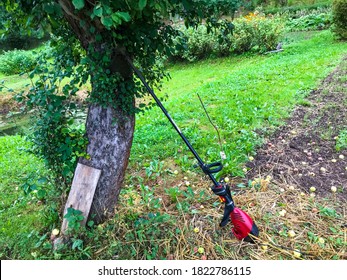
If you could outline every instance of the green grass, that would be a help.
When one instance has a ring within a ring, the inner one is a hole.
[[[169,97],[163,104],[205,161],[215,161],[219,159],[219,146],[216,133],[209,123],[197,98],[196,93],[201,96],[213,121],[219,128],[224,143],[223,148],[227,155],[227,165],[223,172],[242,175],[242,164],[247,160],[248,156],[254,154],[256,145],[260,143],[262,137],[273,130],[277,126],[287,117],[295,104],[302,101],[307,94],[318,85],[319,81],[323,78],[335,67],[346,52],[346,43],[336,42],[329,31],[322,32],[310,32],[308,38],[303,37],[296,41],[292,37],[286,39],[289,43],[284,45],[284,51],[275,55],[253,56],[248,55],[218,59],[212,59],[186,65],[182,64],[174,65],[169,68],[172,79],[165,83],[161,94],[167,93]],[[182,165],[183,156],[192,158],[189,152],[184,148],[184,154],[178,152],[184,144],[165,118],[159,108],[155,108],[137,117],[136,129],[132,151],[131,160],[137,162],[140,157],[150,160],[154,158],[161,160],[170,158]],[[185,168],[192,166],[192,161],[186,161]]]
[[[341,151],[339,150],[347,149],[347,129],[345,129],[340,131],[338,136],[336,140],[336,151]]]
[[[35,194],[25,196],[20,187],[30,175],[36,179],[46,175],[43,163],[21,149],[29,147],[20,136],[0,137],[0,189],[1,193],[0,216],[0,258],[55,258],[59,259],[76,258],[167,258],[172,253],[175,258],[200,258],[193,247],[205,246],[206,251],[219,258],[246,258],[261,257],[263,253],[255,248],[241,247],[230,241],[229,231],[214,231],[220,219],[220,206],[201,180],[195,185],[196,176],[188,172],[193,164],[193,159],[178,136],[158,108],[154,108],[137,116],[136,129],[126,186],[123,190],[115,218],[106,223],[82,234],[62,251],[52,252],[49,240],[50,229],[60,226],[52,216],[60,212],[57,207],[48,214],[46,210],[52,205],[50,198],[42,206]],[[170,95],[164,103],[171,115],[206,161],[218,160],[219,148],[216,134],[206,117],[195,93],[200,94],[213,120],[219,128],[224,142],[224,149],[228,156],[224,172],[242,175],[242,168],[249,155],[253,155],[262,138],[273,131],[291,111],[339,62],[346,53],[347,43],[336,42],[329,31],[305,33],[311,36],[288,37],[284,46],[284,52],[273,55],[255,56],[251,55],[207,60],[190,64],[179,64],[168,67],[173,80],[165,82],[160,96]],[[251,202],[257,204],[259,197],[274,199],[273,205],[282,199],[274,188],[270,194],[253,191],[236,197],[246,207]],[[250,207],[251,215],[264,227],[266,220],[259,207]],[[205,217],[199,221],[200,234],[193,232],[194,225],[189,224],[196,212]],[[183,174],[174,175],[168,171],[168,167],[186,170]],[[269,227],[280,222],[277,216],[268,217]],[[142,175],[140,184],[135,185],[132,180],[138,175]],[[187,176],[192,183],[191,187],[187,187],[182,176]],[[280,254],[273,258],[292,258],[289,254]],[[302,199],[298,191],[295,203]],[[168,200],[165,209],[163,200],[166,196]],[[285,223],[293,223],[288,218]],[[343,238],[337,231],[338,238]],[[308,197],[305,206],[310,202]],[[278,238],[275,233],[268,232]],[[166,184],[167,190],[162,190]]]
[[[30,251],[37,241],[28,235],[33,231],[38,231],[46,225],[44,221],[45,219],[42,209],[34,195],[25,195],[21,187],[26,181],[28,176],[34,177],[38,178],[46,173],[43,163],[34,156],[26,152],[29,146],[21,136],[9,136],[5,137],[0,137],[0,190],[1,195],[0,210],[0,232],[1,236],[0,241],[0,259],[6,250],[14,250],[13,254],[8,254],[13,257],[18,258],[30,258]]]
[[[6,76],[2,73],[0,71],[0,81],[4,81],[5,86],[12,89],[15,91],[18,91],[26,87],[27,87],[30,82],[30,81],[26,76],[26,75],[17,75]],[[6,94],[6,93],[5,89],[4,91],[0,92],[0,94]]]

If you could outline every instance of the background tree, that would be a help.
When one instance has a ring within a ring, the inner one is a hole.
[[[241,5],[246,4],[247,1],[233,0],[212,0],[210,1],[206,1],[206,3],[209,7],[207,8],[214,11],[215,15],[219,15],[219,17],[224,16],[230,16],[234,19],[235,13],[241,6]]]
[[[347,19],[346,15],[347,11],[347,0],[334,0],[332,6],[332,12],[333,30],[337,37],[343,40],[347,40]]]
[[[135,123],[135,113],[140,109],[135,107],[135,98],[146,94],[144,89],[136,79],[124,58],[123,53],[127,54],[142,71],[152,86],[159,86],[162,78],[166,76],[164,70],[156,64],[157,58],[170,54],[173,50],[172,39],[177,33],[168,19],[178,14],[187,26],[196,26],[204,18],[209,30],[221,24],[214,15],[220,14],[223,1],[218,1],[218,8],[206,0],[164,0],[160,1],[148,0],[123,0],[119,1],[105,0],[59,0],[55,1],[43,0],[4,0],[2,6],[10,17],[4,17],[28,30],[49,30],[56,38],[58,51],[54,51],[54,63],[44,68],[40,63],[31,75],[37,74],[41,77],[24,97],[32,107],[41,107],[39,127],[36,131],[36,139],[40,152],[55,171],[55,176],[66,175],[78,156],[80,163],[103,170],[97,187],[92,206],[91,213],[97,223],[103,221],[107,215],[112,214],[121,188],[130,153]],[[72,131],[69,127],[74,121],[69,114],[73,108],[70,97],[75,94],[80,86],[88,82],[92,85],[88,98],[88,111],[85,136],[87,140],[86,153],[73,147],[86,145],[76,131]],[[56,86],[64,78],[69,78],[69,82],[60,89]]]

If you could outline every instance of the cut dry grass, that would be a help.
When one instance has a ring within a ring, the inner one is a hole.
[[[249,254],[252,259],[291,259],[295,258],[312,259],[343,259],[347,257],[346,252],[346,247],[347,243],[345,226],[346,216],[346,206],[335,199],[333,195],[329,198],[325,199],[313,196],[287,185],[279,184],[275,181],[270,183],[267,189],[262,191],[251,191],[239,196],[236,200],[240,201],[240,205],[256,205],[246,209],[254,218],[257,222],[261,232],[258,241],[261,246],[257,248],[252,248]],[[295,232],[295,236],[290,237],[288,233],[292,230]],[[294,257],[294,251],[299,252],[300,256]]]
[[[122,197],[112,229],[104,230],[107,235],[113,236],[113,242],[125,250],[115,257],[124,258],[147,259],[155,251],[153,258],[176,259],[184,260],[191,259],[241,259],[264,260],[299,259],[321,259],[325,260],[336,259],[347,259],[346,205],[338,201],[333,194],[327,198],[313,197],[297,188],[281,184],[271,179],[255,180],[253,184],[244,188],[233,188],[237,193],[234,197],[236,206],[240,207],[252,217],[260,230],[260,234],[254,245],[238,240],[232,235],[230,223],[224,228],[218,227],[223,211],[223,205],[217,202],[218,198],[212,195],[208,191],[209,186],[204,178],[194,180],[192,176],[191,187],[197,198],[202,191],[207,191],[203,198],[198,200],[184,195],[188,187],[183,184],[179,187],[181,192],[174,202],[167,194],[163,194],[160,188],[153,187],[150,201],[145,198],[148,193],[128,192]],[[109,254],[109,246],[105,246],[105,250],[94,258],[106,258],[105,254]],[[162,197],[155,210],[150,203],[158,197]],[[167,217],[162,221],[151,218],[148,214]],[[189,200],[188,208],[178,207],[184,200]],[[146,221],[146,227],[138,227],[141,220]],[[126,251],[132,247],[134,251],[127,256]],[[288,231],[295,231],[295,236],[288,236]],[[133,205],[129,205],[129,198],[132,197]],[[205,252],[199,253],[198,248],[203,248]],[[157,238],[152,238],[157,235],[156,230],[160,231]],[[128,221],[133,218],[133,222]]]

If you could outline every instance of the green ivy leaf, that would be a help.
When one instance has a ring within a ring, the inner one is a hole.
[[[109,6],[105,5],[103,6],[105,14],[110,15],[112,14],[112,8]]]
[[[112,17],[113,19],[113,16],[117,16],[119,18],[123,21],[128,22],[131,20],[131,17],[128,12],[117,12],[113,14]]]
[[[186,0],[182,0],[183,7],[187,10],[190,10],[192,6],[191,2]]]
[[[46,191],[41,189],[39,191],[38,189],[37,195],[38,199],[43,199],[46,195]]]
[[[45,12],[47,12],[49,14],[53,14],[55,10],[53,5],[50,3],[46,4],[44,4],[44,8]]]
[[[94,34],[96,30],[94,26],[91,26],[89,32],[90,30],[90,33]],[[85,59],[84,57],[83,59]]]
[[[101,17],[101,23],[108,29],[110,29],[113,25],[113,21],[111,17],[107,16],[108,17]]]
[[[122,21],[118,14],[117,13],[113,13],[115,14],[111,14],[113,15],[111,16],[113,21],[117,24],[115,25],[118,25],[122,23]]]
[[[93,13],[95,16],[102,17],[103,13],[103,8],[99,5],[97,6],[95,6],[93,10]]]
[[[85,1],[83,0],[73,0],[72,2],[76,9],[78,10],[82,9],[85,5]]]
[[[141,12],[145,7],[147,4],[147,0],[140,0],[139,3],[139,8]]]

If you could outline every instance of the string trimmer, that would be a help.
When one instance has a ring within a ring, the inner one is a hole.
[[[259,231],[256,225],[247,213],[235,206],[230,190],[230,187],[224,183],[217,181],[213,175],[213,174],[222,170],[223,166],[221,162],[216,162],[208,164],[204,163],[198,154],[184,135],[169,114],[147,82],[139,70],[135,67],[130,59],[125,55],[124,55],[131,67],[155,101],[190,150],[198,162],[198,164],[204,173],[210,178],[213,183],[211,189],[213,193],[219,196],[221,202],[225,205],[223,217],[220,226],[225,227],[230,220],[233,226],[232,231],[236,238],[240,240],[243,239],[248,242],[254,242],[252,236],[259,236]]]

